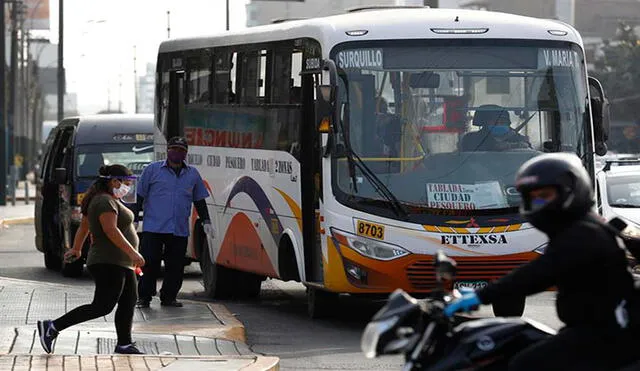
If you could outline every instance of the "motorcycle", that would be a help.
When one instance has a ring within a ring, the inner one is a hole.
[[[471,320],[458,324],[443,313],[448,302],[461,295],[458,290],[446,291],[444,282],[453,282],[456,270],[456,262],[439,251],[434,260],[437,286],[430,298],[422,300],[415,299],[401,289],[395,290],[390,296],[386,305],[377,312],[366,327],[361,340],[361,349],[367,358],[374,358],[380,355],[403,353],[406,361],[402,371],[426,370],[430,371],[473,370],[483,371],[494,370],[506,370],[509,361],[516,354],[531,345],[555,335],[556,331],[531,319],[521,318],[488,318]],[[640,363],[628,367],[623,370],[640,370]]]

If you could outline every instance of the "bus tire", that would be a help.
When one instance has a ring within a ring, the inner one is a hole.
[[[205,293],[209,298],[216,299],[226,299],[230,297],[233,291],[232,285],[233,283],[232,277],[233,275],[231,270],[218,264],[213,262],[211,258],[208,246],[205,244],[203,247],[203,252],[201,256],[200,263],[202,273],[202,277]]]
[[[525,307],[526,301],[525,297],[513,297],[496,301],[492,305],[493,312],[496,317],[519,317],[523,315]]]
[[[60,262],[60,258],[49,249],[47,248],[44,252],[44,259],[45,267],[50,270],[57,271],[61,270]]]
[[[333,311],[336,307],[338,296],[338,294],[326,291],[311,287],[307,287],[307,304],[308,314],[310,318],[315,319],[325,318],[330,316],[334,313]]]
[[[236,291],[234,292],[234,296],[240,299],[255,299],[260,296],[261,288],[263,277],[249,272],[234,271],[233,273],[236,275],[236,281],[238,285],[236,287]]]

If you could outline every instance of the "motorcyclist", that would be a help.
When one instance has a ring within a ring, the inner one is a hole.
[[[549,242],[543,255],[478,291],[469,290],[446,307],[445,313],[450,316],[459,311],[467,311],[478,306],[513,296],[526,296],[541,292],[555,286],[557,290],[556,310],[560,319],[566,326],[555,336],[526,349],[511,360],[508,370],[611,370],[640,358],[636,345],[638,340],[638,305],[632,276],[628,269],[624,250],[619,246],[614,235],[607,231],[597,215],[591,211],[593,203],[593,191],[590,177],[577,156],[565,153],[542,154],[524,163],[516,175],[516,186],[522,197],[521,212],[530,223],[549,237]]]

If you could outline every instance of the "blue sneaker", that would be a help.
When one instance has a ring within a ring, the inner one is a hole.
[[[117,345],[114,351],[115,354],[145,354],[145,353],[138,349],[135,342],[127,345]]]
[[[41,344],[45,352],[49,354],[53,352],[55,345],[55,341],[58,335],[58,331],[53,327],[53,321],[49,320],[42,321],[37,321],[38,332]]]

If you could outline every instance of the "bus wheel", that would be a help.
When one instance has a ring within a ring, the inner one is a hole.
[[[57,271],[61,269],[60,262],[60,258],[56,255],[49,249],[47,248],[44,252],[44,257],[45,267],[50,270]]]
[[[307,287],[307,302],[308,314],[310,318],[315,319],[324,318],[330,316],[333,312],[337,303],[338,294],[325,291],[311,287]]]
[[[264,277],[248,272],[234,271],[237,281],[236,292],[233,294],[237,297],[243,299],[254,299],[260,297],[261,285]]]
[[[495,317],[519,317],[523,315],[525,307],[525,297],[515,297],[511,298],[508,298],[494,302],[492,306]]]
[[[230,297],[232,292],[232,272],[227,268],[214,263],[210,257],[209,247],[205,244],[204,244],[200,262],[202,273],[202,277],[205,293],[208,297],[218,299],[225,299]]]

